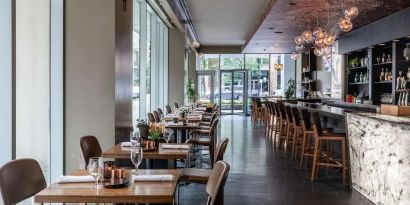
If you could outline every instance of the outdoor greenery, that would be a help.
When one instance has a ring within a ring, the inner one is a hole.
[[[186,92],[187,92],[186,94],[189,101],[190,102],[194,104],[196,101],[198,96],[196,90],[194,89],[194,85],[192,79],[189,79],[187,84],[186,87]]]
[[[295,94],[296,88],[296,81],[291,78],[288,80],[287,87],[285,90],[285,94],[284,92],[286,99],[288,99],[293,98]]]

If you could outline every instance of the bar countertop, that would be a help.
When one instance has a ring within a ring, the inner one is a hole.
[[[355,113],[355,114],[366,117],[371,118],[376,120],[380,120],[389,122],[394,123],[398,123],[403,124],[410,125],[410,117],[396,116],[385,115],[373,113],[365,113],[359,112],[361,113]]]

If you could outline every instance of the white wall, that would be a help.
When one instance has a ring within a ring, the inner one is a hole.
[[[326,92],[327,92],[327,90],[332,88],[332,74],[331,70],[327,71],[328,70],[325,70],[324,60],[323,57],[316,57],[317,63],[317,91]]]
[[[84,135],[94,135],[98,138],[103,150],[108,148],[114,144],[115,128],[115,95],[114,91],[115,69],[115,1],[109,0],[70,0],[66,2],[65,18],[66,22],[65,33],[65,146],[65,169],[66,173],[80,167],[82,163],[79,146],[79,138]]]
[[[168,88],[169,104],[173,107],[174,102],[178,102],[181,105],[184,101],[184,56],[185,46],[184,33],[183,33],[176,29],[169,29],[169,58],[168,63],[169,61],[168,81],[169,85]]]

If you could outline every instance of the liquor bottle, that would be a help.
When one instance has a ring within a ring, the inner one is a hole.
[[[359,80],[360,78],[360,82],[363,82],[363,75],[361,71],[360,75]]]
[[[407,73],[407,79],[410,79],[410,68],[409,66]]]
[[[355,75],[354,82],[357,83],[358,81],[358,74],[356,73]]]
[[[384,77],[384,69],[383,67],[379,77],[379,81],[383,81]]]
[[[391,60],[392,62],[391,57],[389,53],[387,56],[387,62],[391,62]]]
[[[386,56],[384,52],[382,55],[382,63],[386,62]]]
[[[387,68],[386,68],[384,80],[387,81],[389,80],[389,73]]]

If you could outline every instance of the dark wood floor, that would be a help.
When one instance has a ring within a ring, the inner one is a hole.
[[[317,181],[313,183],[309,180],[310,169],[299,170],[298,163],[290,160],[288,156],[284,158],[283,151],[274,149],[272,144],[264,136],[263,129],[259,127],[254,127],[251,123],[250,117],[236,116],[222,116],[221,123],[220,136],[229,138],[230,140],[225,156],[225,160],[231,164],[231,171],[225,189],[225,204],[250,204],[255,205],[259,204],[264,205],[270,204],[285,205],[350,205],[367,205],[371,203],[355,191],[351,192],[348,187],[343,187],[339,174],[324,175],[319,177]],[[181,204],[206,204],[205,186],[190,184],[181,188]]]

